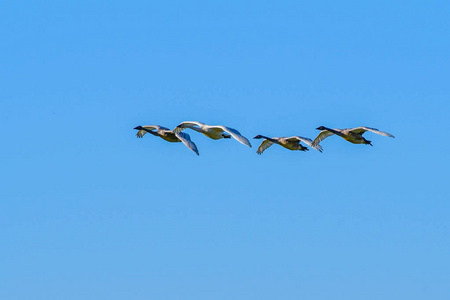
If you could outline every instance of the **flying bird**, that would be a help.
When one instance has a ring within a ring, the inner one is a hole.
[[[224,138],[229,138],[233,137],[235,139],[239,142],[251,148],[251,145],[247,138],[241,135],[240,132],[235,129],[228,127],[220,125],[208,125],[200,122],[194,121],[187,121],[179,124],[172,132],[178,133],[187,128],[194,130],[201,133],[210,138],[216,140]]]
[[[174,132],[167,128],[157,125],[147,125],[143,126],[138,126],[133,129],[139,130],[136,135],[138,138],[142,138],[147,132],[155,136],[157,136],[169,142],[181,142],[191,150],[199,155],[198,149],[194,142],[192,142],[188,134],[182,132],[178,133]]]
[[[261,154],[268,148],[274,144],[278,144],[283,147],[290,150],[309,151],[309,149],[301,144],[301,141],[308,145],[321,152],[322,152],[322,148],[320,145],[314,146],[312,145],[312,141],[311,139],[299,136],[285,137],[274,137],[270,138],[262,135],[258,135],[253,138],[256,139],[265,139],[261,144],[257,150],[257,154]]]
[[[370,141],[365,139],[362,135],[367,131],[369,131],[381,135],[394,138],[394,136],[388,133],[372,128],[363,126],[354,128],[346,129],[332,129],[322,126],[315,129],[322,130],[312,143],[312,146],[318,146],[320,142],[331,135],[335,134],[354,144],[365,144],[373,146]]]

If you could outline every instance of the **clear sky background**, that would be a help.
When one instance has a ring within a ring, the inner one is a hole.
[[[0,126],[1,130],[0,247],[0,299],[327,299],[450,299],[449,141],[450,91],[450,3],[441,1],[132,1],[1,1],[0,6]],[[149,135],[137,140],[135,125],[157,124],[172,128],[186,119],[234,127],[251,140],[255,135],[282,136],[299,135],[314,138],[320,125],[336,128],[370,126],[396,135],[395,139],[367,133],[374,146],[354,145],[334,136],[323,141],[324,153],[291,151],[275,145],[259,156],[255,153],[260,141],[252,139],[251,149],[233,140],[211,140],[198,133],[186,130],[201,151],[198,157],[180,143],[169,143]]]

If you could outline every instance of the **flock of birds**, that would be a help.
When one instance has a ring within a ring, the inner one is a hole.
[[[199,153],[197,147],[188,134],[182,131],[186,129],[190,129],[199,132],[212,139],[216,140],[224,138],[228,139],[232,138],[251,148],[251,144],[248,139],[235,129],[221,125],[209,125],[195,121],[187,121],[181,123],[173,130],[157,125],[152,125],[138,126],[133,129],[138,130],[137,137],[141,138],[147,133],[157,136],[169,142],[181,142],[198,155]],[[319,143],[331,135],[337,135],[350,142],[356,144],[364,144],[372,146],[371,141],[364,139],[363,134],[368,131],[381,135],[394,138],[391,134],[372,128],[363,126],[349,129],[333,129],[323,126],[321,126],[315,129],[322,130],[314,140],[300,136],[284,137],[269,137],[261,135],[254,136],[254,139],[264,139],[257,150],[257,154],[262,154],[268,148],[274,144],[277,144],[287,149],[291,150],[308,151],[308,147],[301,144],[301,142],[321,152],[323,150]]]

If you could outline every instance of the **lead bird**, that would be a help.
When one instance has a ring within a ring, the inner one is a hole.
[[[328,128],[324,126],[321,126],[315,129],[322,130],[312,143],[312,146],[318,146],[320,142],[326,138],[335,134],[341,137],[349,142],[356,144],[364,144],[373,146],[370,141],[365,139],[362,135],[367,131],[369,131],[381,135],[394,138],[394,136],[386,132],[380,131],[377,129],[363,126],[354,128],[346,129],[334,129]]]
[[[265,139],[261,144],[257,150],[257,154],[261,154],[268,148],[274,144],[277,144],[285,148],[291,150],[308,151],[310,150],[299,142],[303,142],[309,146],[321,152],[322,152],[322,148],[320,145],[314,146],[312,145],[312,141],[311,139],[299,136],[285,137],[274,137],[270,138],[262,135],[258,135],[253,138],[256,139]]]
[[[216,140],[224,138],[228,139],[232,137],[241,143],[251,148],[251,145],[247,138],[244,137],[240,132],[235,129],[221,125],[209,125],[196,121],[186,121],[179,124],[173,131],[177,133],[187,128],[194,130],[201,133],[210,138]]]
[[[192,142],[188,134],[182,132],[178,133],[174,132],[167,128],[157,125],[147,125],[143,126],[138,126],[133,129],[139,130],[136,135],[138,138],[142,138],[147,132],[155,136],[157,136],[169,142],[182,142],[186,146],[192,151],[199,155],[198,149],[194,142]]]

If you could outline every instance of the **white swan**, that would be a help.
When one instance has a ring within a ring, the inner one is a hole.
[[[385,136],[394,138],[394,136],[386,132],[380,131],[377,129],[363,126],[354,128],[346,129],[332,129],[322,126],[315,129],[319,130],[323,130],[319,134],[314,140],[312,144],[314,146],[318,146],[320,142],[331,135],[335,134],[354,144],[365,144],[373,146],[370,141],[365,139],[362,135],[367,131],[370,131],[377,134]]]
[[[322,148],[320,145],[316,146],[312,146],[312,141],[311,139],[299,136],[285,137],[274,137],[270,138],[262,135],[258,135],[253,138],[256,139],[265,139],[261,144],[257,150],[257,154],[261,154],[268,148],[275,143],[280,145],[285,148],[291,150],[308,151],[310,150],[299,142],[303,142],[308,145],[321,152],[322,152]]]
[[[157,136],[169,142],[181,142],[198,155],[199,155],[198,149],[194,142],[192,142],[189,135],[185,133],[181,132],[180,133],[176,133],[167,128],[157,125],[147,125],[143,126],[138,126],[133,129],[139,130],[136,135],[138,138],[142,138],[147,132],[155,136]]]
[[[247,138],[241,135],[240,132],[235,129],[228,127],[220,125],[214,125],[214,126],[195,121],[187,121],[180,124],[172,131],[176,133],[180,132],[186,128],[189,128],[196,131],[201,133],[210,138],[215,140],[225,138],[229,138],[233,137],[235,139],[239,142],[251,148],[251,145]]]

